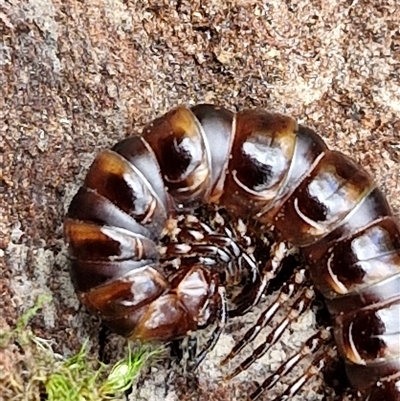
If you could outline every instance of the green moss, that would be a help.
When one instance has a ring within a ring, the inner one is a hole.
[[[0,331],[0,352],[5,357],[0,359],[0,363],[4,364],[3,374],[0,374],[0,387],[3,391],[3,396],[8,400],[41,400],[46,399],[50,401],[92,401],[112,399],[117,399],[130,388],[149,359],[160,353],[160,350],[152,350],[145,346],[133,351],[128,344],[125,358],[112,365],[106,365],[90,354],[88,348],[88,340],[84,343],[80,351],[74,356],[66,358],[54,353],[50,341],[35,336],[28,326],[29,319],[46,303],[51,301],[47,298],[43,297],[36,302],[35,306],[26,312],[18,321],[14,329],[7,331]]]
[[[133,353],[128,346],[128,352],[126,357],[115,364],[111,366],[103,364],[94,359],[89,358],[87,352],[87,344],[85,343],[82,347],[79,353],[68,359],[58,366],[57,370],[49,375],[46,381],[45,386],[49,401],[63,400],[70,401],[77,400],[81,401],[113,399],[122,394],[131,387],[148,358],[158,352],[145,349],[140,349]]]
[[[18,320],[14,329],[10,330],[4,330],[0,328],[0,347],[4,347],[12,341],[13,339],[17,341],[22,345],[27,342],[31,341],[34,336],[32,332],[27,328],[29,320],[46,304],[50,302],[51,298],[48,296],[39,296],[34,306],[26,311]]]

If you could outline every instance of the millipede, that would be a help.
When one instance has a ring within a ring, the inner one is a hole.
[[[313,299],[313,288],[322,295],[331,318],[331,327],[323,327],[272,375],[264,380],[248,399],[254,401],[273,386],[277,379],[291,370],[306,355],[314,355],[310,367],[277,399],[289,399],[300,390],[307,380],[329,362],[329,352],[317,352],[331,332],[339,355],[344,362],[348,379],[362,401],[400,401],[400,226],[385,197],[365,170],[342,153],[330,150],[318,134],[287,116],[259,110],[246,110],[235,113],[215,105],[201,104],[191,107],[179,106],[147,125],[141,134],[128,137],[97,156],[69,207],[64,226],[71,262],[71,278],[79,299],[89,310],[98,315],[111,330],[132,340],[167,342],[185,337],[211,325],[215,325],[202,351],[196,355],[197,365],[215,345],[228,320],[245,313],[260,300],[271,278],[275,277],[279,268],[265,252],[253,253],[255,235],[261,237],[272,226],[278,238],[298,248],[306,263],[280,287],[276,301],[265,309],[257,321],[220,364],[225,365],[258,335],[260,328],[267,326],[285,299],[293,299],[289,313],[259,348],[227,376],[229,380],[246,369],[269,349],[289,323],[308,308]],[[216,210],[218,230],[195,214],[199,208]],[[227,307],[227,289],[230,285],[240,287],[236,308]],[[312,287],[303,284],[306,273],[311,277]],[[229,215],[238,223],[228,224]]]

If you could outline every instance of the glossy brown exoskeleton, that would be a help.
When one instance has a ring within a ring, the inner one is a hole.
[[[333,321],[335,342],[345,362],[350,383],[369,401],[400,401],[400,228],[383,195],[365,171],[345,155],[329,150],[317,134],[286,116],[259,111],[247,110],[234,114],[222,108],[210,105],[199,105],[191,108],[178,107],[147,126],[141,135],[128,138],[98,155],[70,206],[65,223],[65,234],[72,258],[71,276],[80,300],[90,309],[98,313],[110,328],[127,337],[146,341],[157,340],[166,341],[180,338],[197,329],[218,321],[220,330],[226,318],[223,279],[217,270],[201,263],[185,264],[174,270],[160,262],[158,243],[161,233],[169,223],[171,216],[191,210],[200,205],[214,203],[221,205],[230,213],[243,219],[275,226],[282,238],[301,248],[309,264],[314,285],[324,296]],[[254,399],[271,383],[261,386]],[[236,372],[243,370],[251,361]]]

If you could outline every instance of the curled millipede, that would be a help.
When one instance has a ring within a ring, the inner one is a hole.
[[[363,168],[341,153],[329,150],[319,135],[286,116],[257,110],[247,110],[235,113],[213,105],[203,104],[189,108],[180,106],[148,124],[141,135],[131,136],[97,156],[69,208],[64,227],[72,261],[71,276],[77,293],[83,304],[99,315],[112,330],[124,336],[145,341],[168,341],[181,338],[198,329],[216,323],[216,327],[198,361],[215,345],[228,317],[242,314],[258,302],[275,269],[271,263],[260,264],[247,249],[245,230],[233,233],[229,229],[222,235],[216,234],[205,224],[194,221],[194,227],[182,236],[192,237],[192,243],[159,245],[162,233],[174,230],[172,220],[178,216],[189,215],[200,206],[217,205],[238,219],[254,223],[259,227],[274,226],[282,239],[300,248],[307,262],[314,287],[323,295],[332,319],[333,333],[339,355],[344,359],[348,380],[365,401],[400,401],[400,228],[384,196]],[[258,322],[235,347],[222,363],[231,359],[266,326],[282,302],[279,297],[294,299],[290,314],[278,325],[281,331],[308,307],[313,297],[312,290],[303,284],[303,269],[283,285],[276,301],[265,310]],[[329,329],[321,328],[299,352],[278,369],[279,376],[285,374],[307,353],[315,353],[312,365],[282,396],[290,397],[329,360],[328,354],[316,353],[327,336]],[[224,289],[230,284],[238,284],[244,274],[250,283],[242,293],[246,300],[233,311],[228,311]],[[265,353],[277,335],[275,330],[271,338],[227,377],[233,377]],[[249,399],[254,400],[276,383],[276,374],[265,380]],[[179,266],[169,259],[183,254]]]

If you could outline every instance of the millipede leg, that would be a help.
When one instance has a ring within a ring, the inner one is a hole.
[[[272,248],[271,253],[271,257],[267,262],[260,275],[259,269],[255,261],[249,257],[246,253],[243,254],[242,261],[246,261],[251,268],[253,275],[253,280],[250,289],[247,285],[238,296],[238,298],[245,294],[247,295],[241,299],[238,307],[229,311],[229,317],[233,317],[242,316],[251,310],[251,308],[258,304],[262,296],[266,291],[271,280],[275,278],[282,266],[282,261],[288,253],[285,242],[278,242]],[[245,270],[242,266],[241,270]]]
[[[235,309],[231,309],[228,313],[230,318],[235,317],[242,316],[248,312],[251,308],[259,302],[268,285],[269,277],[268,279],[269,274],[260,275],[257,265],[254,263],[252,268],[253,275],[252,280],[250,285],[245,286],[238,296],[235,299],[235,303],[239,297],[240,301]],[[251,266],[253,265],[244,257],[242,258]],[[246,297],[242,295],[248,291],[250,291]]]
[[[293,276],[290,280],[284,283],[280,291],[275,300],[266,310],[262,312],[255,325],[251,327],[233,348],[229,354],[224,359],[220,365],[224,365],[232,359],[244,348],[258,336],[262,329],[266,327],[275,315],[277,311],[295,295],[298,293],[305,278],[304,274],[305,270],[301,270]]]
[[[298,393],[309,380],[314,377],[318,375],[324,368],[328,362],[332,359],[332,355],[329,353],[320,353],[314,357],[310,365],[302,375],[292,382],[282,395],[279,396],[271,401],[278,401],[289,400]],[[250,398],[250,401],[254,401],[256,399]]]
[[[182,367],[184,373],[191,373],[195,371],[195,366],[193,362],[196,358],[198,345],[198,341],[196,333],[192,333],[181,340],[176,340],[172,343],[173,349],[173,355],[178,361]]]
[[[206,356],[208,352],[210,352],[215,346],[226,324],[227,320],[227,304],[225,295],[225,291],[223,287],[219,287],[220,301],[220,313],[216,328],[211,334],[207,342],[200,353],[196,357],[194,368],[195,370],[199,366]]]
[[[253,353],[226,377],[227,380],[231,379],[246,369],[263,356],[280,338],[288,326],[307,310],[314,298],[314,291],[305,287],[299,295],[291,307],[290,311],[288,313],[271,332],[262,344],[253,351]]]
[[[315,334],[306,341],[300,350],[291,357],[286,361],[280,365],[278,369],[265,379],[263,383],[250,395],[249,400],[255,401],[266,391],[271,389],[279,380],[282,377],[289,373],[293,368],[297,366],[299,362],[309,355],[314,353],[321,349],[321,348],[331,336],[330,329],[321,329]]]
[[[188,341],[188,346],[187,344],[188,352],[188,360],[190,361],[195,359],[197,354],[198,348],[198,342],[196,334],[193,334],[189,336]],[[192,368],[195,369],[195,366]]]

